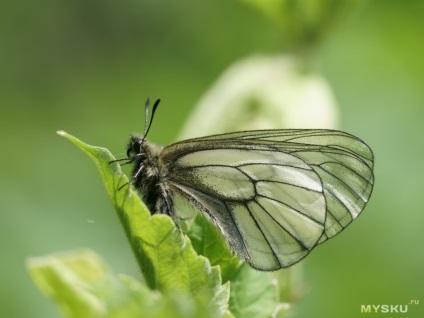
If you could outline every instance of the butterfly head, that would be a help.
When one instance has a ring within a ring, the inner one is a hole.
[[[152,123],[155,112],[160,101],[160,99],[156,100],[152,108],[151,115],[149,121],[149,112],[150,98],[148,98],[145,105],[145,126],[143,135],[136,134],[132,134],[129,141],[127,145],[127,152],[126,150],[127,157],[113,160],[109,163],[114,163],[123,161],[127,161],[121,165],[131,164],[135,162],[135,166],[133,175],[128,182],[121,186],[119,190],[133,181],[137,179],[144,169],[145,165],[148,155],[151,151],[149,147],[149,143],[145,140],[148,133]]]
[[[138,134],[132,134],[129,140],[127,147],[127,151],[126,153],[128,158],[132,158],[137,156],[138,155],[142,154],[143,150],[143,145],[145,141],[145,137]]]

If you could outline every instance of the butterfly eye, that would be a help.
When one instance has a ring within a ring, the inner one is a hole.
[[[145,139],[139,136],[133,135],[130,139],[128,143],[127,150],[127,157],[129,158],[142,152],[142,147]]]

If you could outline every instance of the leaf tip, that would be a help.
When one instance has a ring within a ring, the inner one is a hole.
[[[62,130],[60,130],[56,131],[57,134],[61,136],[65,136],[68,134],[66,132]]]

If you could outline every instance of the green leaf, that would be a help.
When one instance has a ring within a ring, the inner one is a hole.
[[[101,261],[97,255],[87,250],[83,250],[65,255],[65,254],[35,258],[30,258],[27,263],[30,273],[34,281],[37,285],[48,297],[53,299],[57,304],[62,314],[67,317],[101,317],[105,312],[105,307],[103,302],[95,297],[88,287],[103,284],[101,283],[113,284],[106,265]]]
[[[118,278],[109,271],[104,263],[89,253],[76,262],[62,256],[34,259],[29,262],[31,274],[42,291],[57,302],[62,312],[66,312],[68,317],[76,317],[83,312],[89,312],[91,317],[137,317],[148,314],[149,317],[268,317],[272,315],[282,317],[291,309],[288,303],[280,304],[278,287],[270,273],[262,272],[253,269],[232,255],[228,249],[220,232],[200,213],[193,219],[188,233],[192,241],[182,233],[169,216],[159,214],[152,216],[130,184],[119,189],[128,182],[119,165],[111,162],[115,159],[107,149],[91,146],[64,132],[58,132],[88,154],[97,166],[123,226],[149,289],[131,277],[122,276]],[[221,267],[226,284],[221,285]]]
[[[142,317],[159,318],[216,317],[204,300],[191,297],[184,293],[176,293],[162,294],[157,291],[151,291],[134,278],[122,275],[118,276],[114,274],[97,254],[89,250],[80,250],[37,258],[30,258],[27,263],[31,276],[43,293],[56,302],[62,315],[69,318],[89,317],[94,318],[131,318]]]
[[[221,285],[212,299],[210,308],[212,313],[217,313],[219,317],[228,317],[228,318],[232,317],[232,315],[229,311],[228,306],[230,294],[230,282],[228,282],[223,285]]]
[[[278,287],[268,272],[261,272],[249,267],[247,263],[244,263],[240,268],[231,282],[230,309],[231,313],[236,317],[251,318],[271,317],[280,308]]]
[[[222,235],[217,228],[200,213],[197,214],[189,228],[186,232],[190,239],[196,252],[208,258],[212,265],[220,265],[221,269],[222,281],[227,282],[234,276],[241,262],[238,258],[231,253]]]
[[[193,297],[204,297],[211,300],[221,287],[220,267],[212,267],[207,258],[198,255],[193,248],[190,241],[176,226],[169,216],[157,214],[152,216],[131,185],[127,186],[118,191],[119,187],[129,181],[117,163],[109,164],[115,159],[107,149],[89,145],[60,130],[58,134],[65,137],[86,153],[94,162],[99,170],[108,193],[111,198],[140,267],[146,282],[151,289],[156,289],[163,292],[176,291],[189,294]],[[226,304],[210,304],[220,308]],[[223,299],[218,300],[224,303]]]

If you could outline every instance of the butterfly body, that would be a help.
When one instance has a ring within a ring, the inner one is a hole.
[[[174,210],[173,197],[171,192],[165,181],[167,173],[167,166],[161,163],[160,157],[163,147],[149,142],[138,135],[135,134],[131,136],[127,149],[127,155],[132,158],[133,168],[134,184],[136,188],[141,190],[142,197],[147,206],[152,213],[161,213],[174,216]]]
[[[163,147],[147,142],[144,137],[132,135],[128,147],[128,160],[134,163],[133,179],[135,186],[141,190],[144,200],[153,213],[163,213],[175,218],[173,198],[178,194],[187,200],[210,219],[220,230],[232,250],[240,257],[249,262],[252,267],[262,270],[274,270],[292,265],[302,259],[316,246],[340,232],[362,211],[370,196],[374,182],[373,171],[373,154],[369,147],[358,138],[340,131],[316,129],[312,130],[276,130],[246,131],[198,138],[182,141]]]

